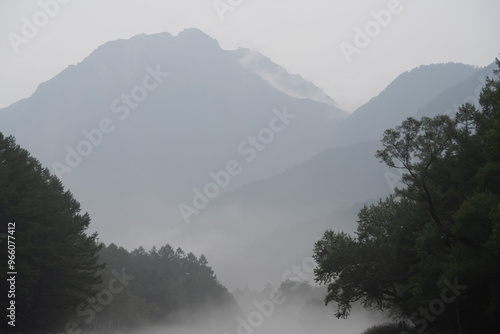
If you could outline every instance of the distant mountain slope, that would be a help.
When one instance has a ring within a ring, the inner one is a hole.
[[[321,206],[328,212],[333,208],[344,206],[371,198],[381,196],[382,188],[386,188],[382,194],[387,194],[391,190],[387,184],[384,174],[387,169],[374,158],[376,150],[380,148],[380,144],[376,142],[365,142],[351,146],[325,150],[313,158],[278,175],[268,179],[253,183],[238,189],[241,195],[228,194],[228,202],[237,205],[264,208],[272,208],[277,211],[281,210],[292,212],[295,217],[300,211],[303,218],[314,216],[310,210],[316,211],[318,216],[322,214],[318,211]]]
[[[477,71],[466,79],[447,89],[438,96],[431,100],[422,108],[418,110],[415,116],[419,118],[423,116],[433,117],[439,114],[448,114],[451,118],[457,112],[459,107],[466,102],[471,103],[479,107],[479,98],[481,90],[484,87],[487,77],[492,77],[493,71],[496,67],[494,63]]]
[[[244,280],[261,285],[266,278],[281,274],[286,266],[302,260],[301,256],[309,256],[316,237],[320,237],[326,227],[350,231],[354,229],[357,210],[350,209],[354,203],[357,209],[360,204],[390,194],[395,185],[402,186],[398,181],[400,173],[387,168],[378,162],[374,155],[380,144],[375,142],[364,142],[353,146],[326,150],[313,158],[274,177],[250,184],[222,195],[210,203],[209,207],[193,218],[190,225],[179,227],[178,234],[181,239],[188,240],[190,247],[199,247],[213,259],[214,266],[224,281],[236,282]],[[241,258],[245,258],[245,270],[241,271],[232,270]],[[207,241],[224,247],[207,248]],[[252,278],[246,277],[252,272]]]
[[[379,94],[353,112],[350,116],[343,121],[342,125],[336,133],[334,141],[335,145],[346,145],[379,139],[386,128],[393,127],[399,124],[407,117],[413,115],[430,101],[449,88],[466,79],[479,70],[475,67],[463,64],[449,63],[421,66],[400,75]]]

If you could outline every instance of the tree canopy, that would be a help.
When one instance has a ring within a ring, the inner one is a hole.
[[[318,266],[315,272],[317,282],[329,285],[325,303],[337,303],[336,317],[348,317],[353,302],[361,301],[364,306],[391,311],[396,315],[410,318],[419,331],[432,327],[438,330],[451,330],[455,332],[496,332],[500,330],[497,317],[500,312],[500,289],[497,284],[500,279],[500,80],[489,78],[480,95],[481,109],[469,104],[463,104],[455,116],[439,115],[433,118],[424,117],[419,120],[411,117],[395,128],[386,130],[382,140],[383,147],[375,156],[390,167],[403,169],[403,188],[395,190],[395,194],[372,205],[366,206],[358,213],[358,228],[354,236],[330,230],[314,245],[314,256]],[[450,298],[452,291],[456,298]]]
[[[118,328],[124,326],[130,328],[154,324],[167,324],[172,322],[181,321],[182,314],[192,314],[191,321],[195,319],[195,314],[202,310],[224,309],[228,311],[236,306],[234,298],[218,280],[204,255],[197,257],[192,252],[186,253],[180,248],[175,249],[167,244],[159,248],[154,247],[147,252],[142,246],[130,252],[112,243],[107,246],[103,246],[100,253],[100,261],[107,265],[102,271],[103,283],[100,287],[101,290],[109,289],[110,282],[116,276],[116,272],[124,272],[129,278],[129,284],[113,296],[112,302],[105,306],[102,311],[97,311],[95,298],[89,300],[83,308],[94,315],[79,319],[82,328],[94,328],[106,324],[105,328]]]
[[[16,319],[16,331],[30,332],[34,330],[47,331],[63,325],[66,318],[74,312],[78,304],[88,295],[94,293],[95,286],[102,281],[96,272],[103,267],[97,263],[100,246],[96,242],[97,234],[85,234],[90,222],[89,214],[80,214],[80,206],[69,191],[64,190],[62,183],[25,150],[17,145],[13,137],[6,137],[0,132],[0,220],[2,224],[2,237],[0,241],[0,257],[7,260],[7,235],[15,237],[15,263],[13,267],[17,273],[15,293]],[[1,296],[7,296],[6,278],[1,277]],[[2,260],[1,268],[3,276],[8,272],[7,261]],[[8,235],[7,225],[9,221],[15,224],[15,231]],[[5,297],[0,302],[2,309],[6,309],[9,302]],[[2,320],[2,329],[8,329],[5,316]]]

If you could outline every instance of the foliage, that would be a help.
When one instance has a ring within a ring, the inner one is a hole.
[[[362,209],[358,215],[358,227],[354,237],[341,232],[326,231],[322,239],[315,244],[314,257],[318,264],[315,274],[318,282],[329,285],[325,303],[337,302],[336,317],[347,317],[353,302],[360,301],[367,307],[392,311],[398,316],[407,316],[417,323],[422,316],[422,310],[435,300],[441,298],[451,282],[459,281],[465,290],[458,293],[456,301],[439,312],[439,317],[430,316],[425,320],[426,328],[467,332],[492,332],[500,330],[496,318],[500,311],[500,290],[497,283],[500,277],[500,245],[499,240],[500,216],[500,80],[488,79],[480,97],[481,110],[470,104],[464,104],[453,118],[443,115],[418,120],[410,117],[399,126],[385,131],[382,141],[383,147],[375,156],[390,167],[404,169],[404,188],[396,190],[394,195]]]
[[[391,323],[387,323],[387,324],[374,325],[362,332],[362,334],[391,334],[400,333],[401,331],[399,328],[398,324]],[[404,329],[405,333],[411,334],[415,334],[419,332],[416,329],[412,328],[408,329]]]
[[[16,330],[29,332],[34,329],[47,330],[63,325],[65,318],[75,311],[76,307],[88,295],[92,294],[100,279],[96,274],[102,266],[97,263],[100,246],[96,242],[97,234],[85,235],[90,221],[88,214],[81,214],[79,204],[69,191],[65,191],[60,181],[45,168],[25,150],[17,146],[13,137],[5,137],[0,132],[0,220],[2,224],[2,236],[0,243],[0,257],[7,260],[7,230],[7,222],[15,222],[15,262],[16,282],[15,286]],[[1,296],[7,296],[6,277],[1,277]],[[3,276],[7,271],[7,261],[2,261],[1,268]],[[8,302],[7,298],[2,298],[0,304],[5,311]],[[6,328],[5,317],[2,318],[2,326]]]
[[[103,290],[109,289],[109,282],[114,279],[116,272],[124,272],[131,278],[127,285],[119,292],[113,295],[112,301],[103,307],[102,311],[96,312],[94,317],[86,317],[77,319],[81,328],[129,328],[180,321],[181,314],[191,314],[192,322],[196,313],[216,309],[229,309],[235,306],[234,298],[218,281],[206,258],[202,255],[198,258],[192,253],[185,254],[181,248],[173,249],[168,243],[157,250],[155,246],[149,251],[139,247],[130,252],[112,243],[107,246],[103,245],[100,254],[100,261],[107,265],[102,271],[103,283],[98,289]],[[94,306],[88,302],[85,308],[90,309]]]

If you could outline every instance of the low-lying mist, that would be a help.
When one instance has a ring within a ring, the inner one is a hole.
[[[182,312],[168,318],[169,325],[142,328],[135,330],[133,334],[155,334],[170,333],[193,334],[203,333],[212,334],[250,334],[257,333],[266,334],[285,333],[289,334],[322,333],[361,333],[372,325],[386,322],[387,318],[380,312],[367,310],[355,304],[350,315],[347,319],[338,319],[334,316],[335,310],[335,305],[324,306],[323,298],[326,292],[326,286],[313,286],[306,282],[284,281],[277,290],[269,284],[261,291],[247,289],[236,289],[232,292],[238,303],[237,309],[220,309],[208,307],[192,312]]]

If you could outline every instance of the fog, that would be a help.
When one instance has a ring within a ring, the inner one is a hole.
[[[80,308],[70,314],[86,333],[219,333],[223,334],[282,333],[363,333],[369,326],[401,320],[356,302],[348,319],[336,319],[336,303],[325,304],[329,283],[318,284],[313,248],[328,229],[355,237],[359,210],[405,187],[400,169],[390,168],[375,157],[385,130],[396,127],[408,117],[454,116],[463,102],[479,107],[479,93],[493,72],[494,57],[498,55],[498,2],[486,1],[479,6],[465,1],[445,1],[438,5],[423,1],[359,1],[359,8],[347,1],[313,1],[305,7],[300,2],[259,4],[242,1],[155,2],[113,1],[108,3],[43,0],[2,4],[0,30],[7,39],[2,42],[0,133],[12,137],[62,183],[91,219],[85,234],[97,233],[96,242],[105,246],[99,257],[110,261],[101,272],[105,281],[93,284],[98,294],[80,296],[83,305],[98,317],[82,321]],[[113,285],[120,270],[126,270],[133,279],[118,290]],[[18,201],[0,199],[1,206]],[[473,11],[466,26],[461,20]]]
[[[297,291],[285,291],[278,289],[272,289],[260,291],[253,291],[246,289],[233,291],[239,306],[236,312],[219,311],[208,308],[195,313],[179,314],[174,322],[179,321],[178,325],[172,325],[149,327],[143,328],[133,333],[150,334],[175,333],[189,334],[202,333],[210,334],[214,333],[229,334],[236,333],[240,334],[260,333],[264,334],[281,333],[299,334],[304,333],[360,333],[370,326],[389,320],[382,313],[364,310],[361,306],[354,306],[352,313],[348,319],[338,319],[333,316],[334,307],[325,307],[322,299],[325,289],[301,286],[296,282],[292,282],[291,288],[297,287]]]

